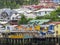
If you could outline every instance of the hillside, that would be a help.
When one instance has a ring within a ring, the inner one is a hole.
[[[39,2],[39,0],[0,0],[0,8],[17,8],[21,6],[22,5],[27,5],[38,4]]]

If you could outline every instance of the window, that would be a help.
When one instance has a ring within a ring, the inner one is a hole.
[[[18,28],[15,29],[18,30]]]
[[[17,15],[17,13],[14,14]]]
[[[41,12],[39,12],[37,13],[41,15]]]
[[[1,19],[3,19],[2,16]]]
[[[10,30],[10,27],[7,27],[8,30]]]
[[[56,34],[58,34],[58,31],[56,31]]]
[[[49,28],[49,30],[54,30],[54,25],[50,25]]]
[[[47,14],[46,10],[45,13],[46,14]]]
[[[58,24],[56,27],[58,28]]]
[[[14,20],[14,16],[12,19]]]
[[[8,19],[10,19],[9,17]]]

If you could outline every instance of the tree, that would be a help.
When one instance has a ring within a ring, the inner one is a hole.
[[[27,20],[25,16],[23,15],[21,15],[21,19],[18,21],[18,25],[22,24],[26,24]]]
[[[53,21],[59,21],[60,19],[60,17],[58,17],[58,14],[60,14],[60,7],[58,8],[56,8],[58,9],[50,13],[50,19]]]
[[[19,8],[19,6],[26,5],[37,4],[39,3],[39,0],[0,0],[0,8]]]
[[[30,20],[33,20],[33,18],[28,18],[27,20],[27,24]]]
[[[21,13],[21,18],[18,22],[18,25],[23,24],[28,24],[29,21],[33,19],[34,18],[27,18],[22,14]]]

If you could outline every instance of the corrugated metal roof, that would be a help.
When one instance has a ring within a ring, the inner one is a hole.
[[[49,22],[51,20],[47,19],[42,19],[40,20],[32,20],[28,23],[32,23],[43,24],[45,22]]]

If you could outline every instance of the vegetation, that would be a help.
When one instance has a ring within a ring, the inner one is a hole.
[[[0,8],[18,8],[22,5],[26,5],[37,4],[39,3],[39,0],[0,0]]]
[[[28,20],[22,13],[21,18],[18,22],[18,25],[23,24],[27,24],[31,19],[32,21],[32,18],[28,18]]]
[[[60,21],[60,16],[59,18],[60,14],[60,8],[56,9],[58,10],[52,12],[48,15],[38,17],[40,16],[37,16],[36,19],[51,19],[53,21]]]
[[[48,15],[38,17],[40,16],[38,16],[34,19],[51,19],[53,21],[60,21],[60,16],[59,18],[60,14],[60,8],[56,9],[58,10],[52,12]],[[19,26],[21,24],[27,24],[31,19],[32,21],[32,18],[28,18],[28,19],[23,15],[21,15],[21,18],[18,22]]]

